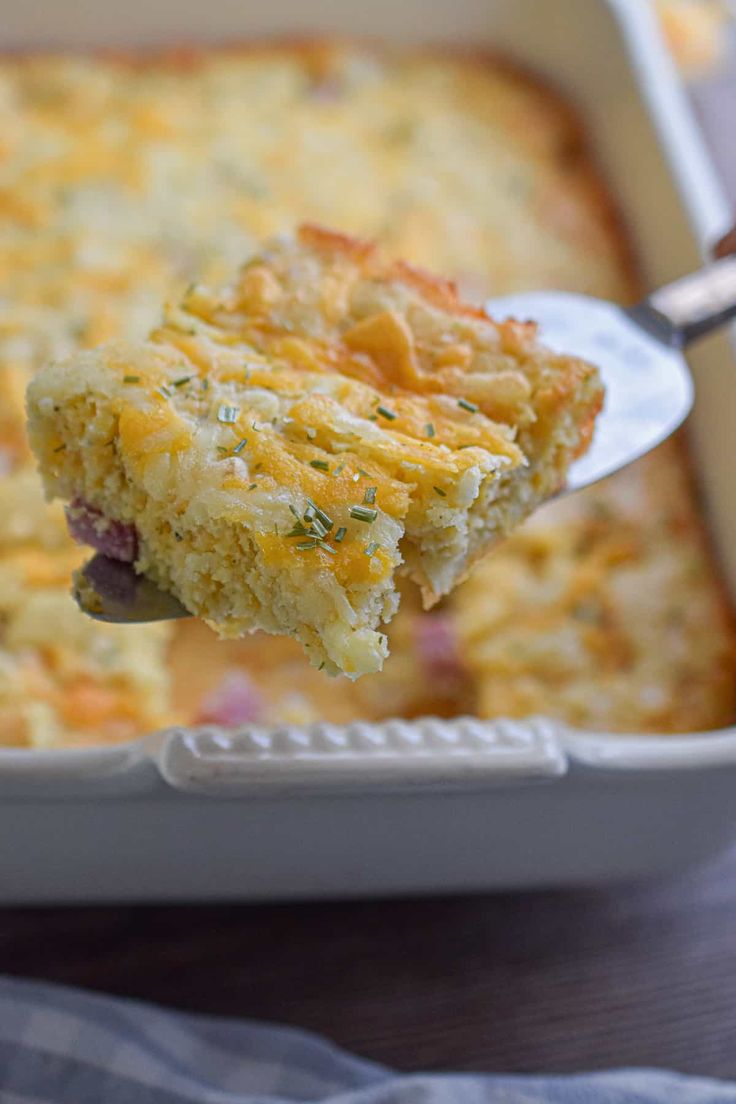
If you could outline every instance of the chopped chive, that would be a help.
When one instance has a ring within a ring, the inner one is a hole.
[[[340,463],[334,470],[333,474],[336,476],[340,475],[343,471],[345,467],[345,463]]]
[[[171,396],[171,392],[168,386],[163,385],[157,389],[157,393],[162,397],[167,398]]]
[[[446,493],[442,488],[435,486],[434,485],[433,489],[437,495],[443,498],[447,497],[446,496]]]
[[[373,505],[376,500],[377,487],[368,487],[365,492],[363,502],[368,505]]]
[[[289,532],[285,534],[287,538],[300,537],[304,537],[308,535],[307,530],[299,520],[292,528]]]
[[[318,671],[320,671],[324,669],[326,665],[326,662],[323,660],[319,666],[318,669]]]
[[[179,378],[173,381],[173,387],[177,388],[181,387],[190,382],[194,377],[193,375],[187,375]]]
[[[364,477],[368,477],[369,473],[363,469],[359,467],[358,472],[359,475]]]
[[[368,417],[368,421],[375,422],[379,419],[378,418],[377,414],[373,414]]]
[[[472,443],[466,443],[457,446],[457,450],[465,449],[473,447],[477,447]]]
[[[217,414],[217,420],[222,423],[227,424],[234,424],[238,419],[240,412],[239,408],[235,406],[231,406],[223,403],[219,408]]]
[[[308,463],[314,468],[325,472],[329,472],[329,465],[326,461],[320,460],[313,460]]]
[[[331,518],[319,507],[309,497],[307,500],[308,506],[312,509],[314,517],[318,518],[327,531],[331,530],[334,524]]]
[[[341,543],[346,535],[347,531],[346,527],[343,526],[339,527],[334,536],[334,541],[337,543]]]
[[[303,541],[299,543],[295,546],[297,550],[302,551],[310,550],[316,548],[318,543],[317,539],[312,539],[307,541]]]
[[[376,408],[376,413],[389,420],[395,420],[398,416],[395,412],[381,405]]]
[[[365,547],[364,551],[367,556],[371,557],[378,550],[379,546],[377,542],[372,542]]]
[[[58,453],[64,451],[67,447],[65,443],[63,443],[57,447],[53,450],[54,453]]]
[[[327,552],[331,555],[337,555],[337,551],[328,544],[323,540],[318,540],[318,547],[322,550]]]
[[[209,389],[210,383],[209,385],[209,380],[206,376],[201,381],[201,389],[205,391]]]
[[[228,453],[228,449],[226,447],[222,446],[217,446],[217,450],[221,455],[225,455]]]
[[[255,420],[253,420],[252,423],[252,428],[255,432],[259,432],[261,431],[257,424]]]
[[[289,504],[289,510],[298,521],[301,521],[301,516],[295,507],[291,504]]]
[[[125,375],[123,378],[123,384],[132,384],[140,382],[141,377],[138,375]]]
[[[257,485],[258,484],[254,482],[249,485],[248,490],[251,490],[256,489]]]
[[[477,405],[463,398],[458,400],[458,406],[463,409],[469,412],[473,413],[478,412],[479,408]]]
[[[247,445],[247,438],[242,438],[238,443],[233,449],[232,451],[234,455],[239,455]]]
[[[307,427],[305,432],[308,439],[312,440],[316,438],[317,434],[316,430],[311,427]]]
[[[433,438],[435,435],[435,429],[432,423],[428,423],[425,427],[425,430],[428,437]]]
[[[379,511],[360,505],[355,505],[350,507],[349,514],[351,518],[367,523],[371,523],[376,520]]]
[[[184,538],[183,537],[180,533],[175,531],[174,533],[174,537],[177,542],[182,542]]]
[[[314,535],[321,539],[325,537],[328,531],[316,515],[312,520],[310,528],[310,535]]]

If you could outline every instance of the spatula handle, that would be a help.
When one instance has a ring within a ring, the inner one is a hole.
[[[717,259],[696,272],[683,277],[657,290],[628,312],[637,323],[671,347],[682,347],[720,327],[730,319],[736,317],[736,227],[716,246]]]

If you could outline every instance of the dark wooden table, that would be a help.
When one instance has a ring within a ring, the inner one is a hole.
[[[0,972],[61,982],[159,1002],[181,1009],[274,1020],[316,1030],[358,1053],[400,1068],[563,1072],[622,1065],[657,1065],[697,1073],[736,1078],[736,851],[708,869],[672,884],[585,892],[518,894],[456,899],[246,907],[149,907],[8,910],[0,912]],[[701,88],[698,105],[708,132],[732,136],[736,107],[736,72]],[[736,146],[732,138],[717,154],[736,201]]]
[[[520,894],[451,899],[266,906],[31,909],[0,912],[0,972],[46,979],[164,1003],[181,1009],[279,1021],[315,1030],[360,1054],[399,1068],[525,1071],[571,1071],[616,1065],[654,1065],[736,1078],[736,852],[717,865],[675,883],[601,891]]]

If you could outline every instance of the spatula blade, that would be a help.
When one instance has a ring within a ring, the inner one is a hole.
[[[685,360],[679,351],[667,346],[643,330],[616,305],[587,296],[564,292],[543,291],[507,296],[487,301],[485,311],[496,320],[512,318],[539,322],[541,341],[557,352],[577,355],[599,367],[606,390],[604,409],[598,419],[591,449],[571,469],[566,491],[574,491],[593,483],[634,461],[671,435],[683,421],[692,407],[694,393],[693,382]]]

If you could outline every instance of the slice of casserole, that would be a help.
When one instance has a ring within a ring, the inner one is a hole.
[[[381,257],[374,246],[313,227],[302,227],[296,238],[275,241],[243,267],[234,283],[216,292],[195,285],[143,344],[111,344],[43,369],[28,390],[30,433],[49,495],[67,500],[71,527],[78,537],[117,558],[129,560],[217,630],[229,638],[257,628],[298,637],[315,664],[353,676],[380,669],[388,648],[381,628],[397,607],[396,575],[399,570],[420,583],[426,606],[453,589],[472,561],[563,485],[570,462],[587,447],[602,400],[602,386],[592,365],[544,349],[532,323],[493,323],[483,313],[460,303],[452,285]]]

